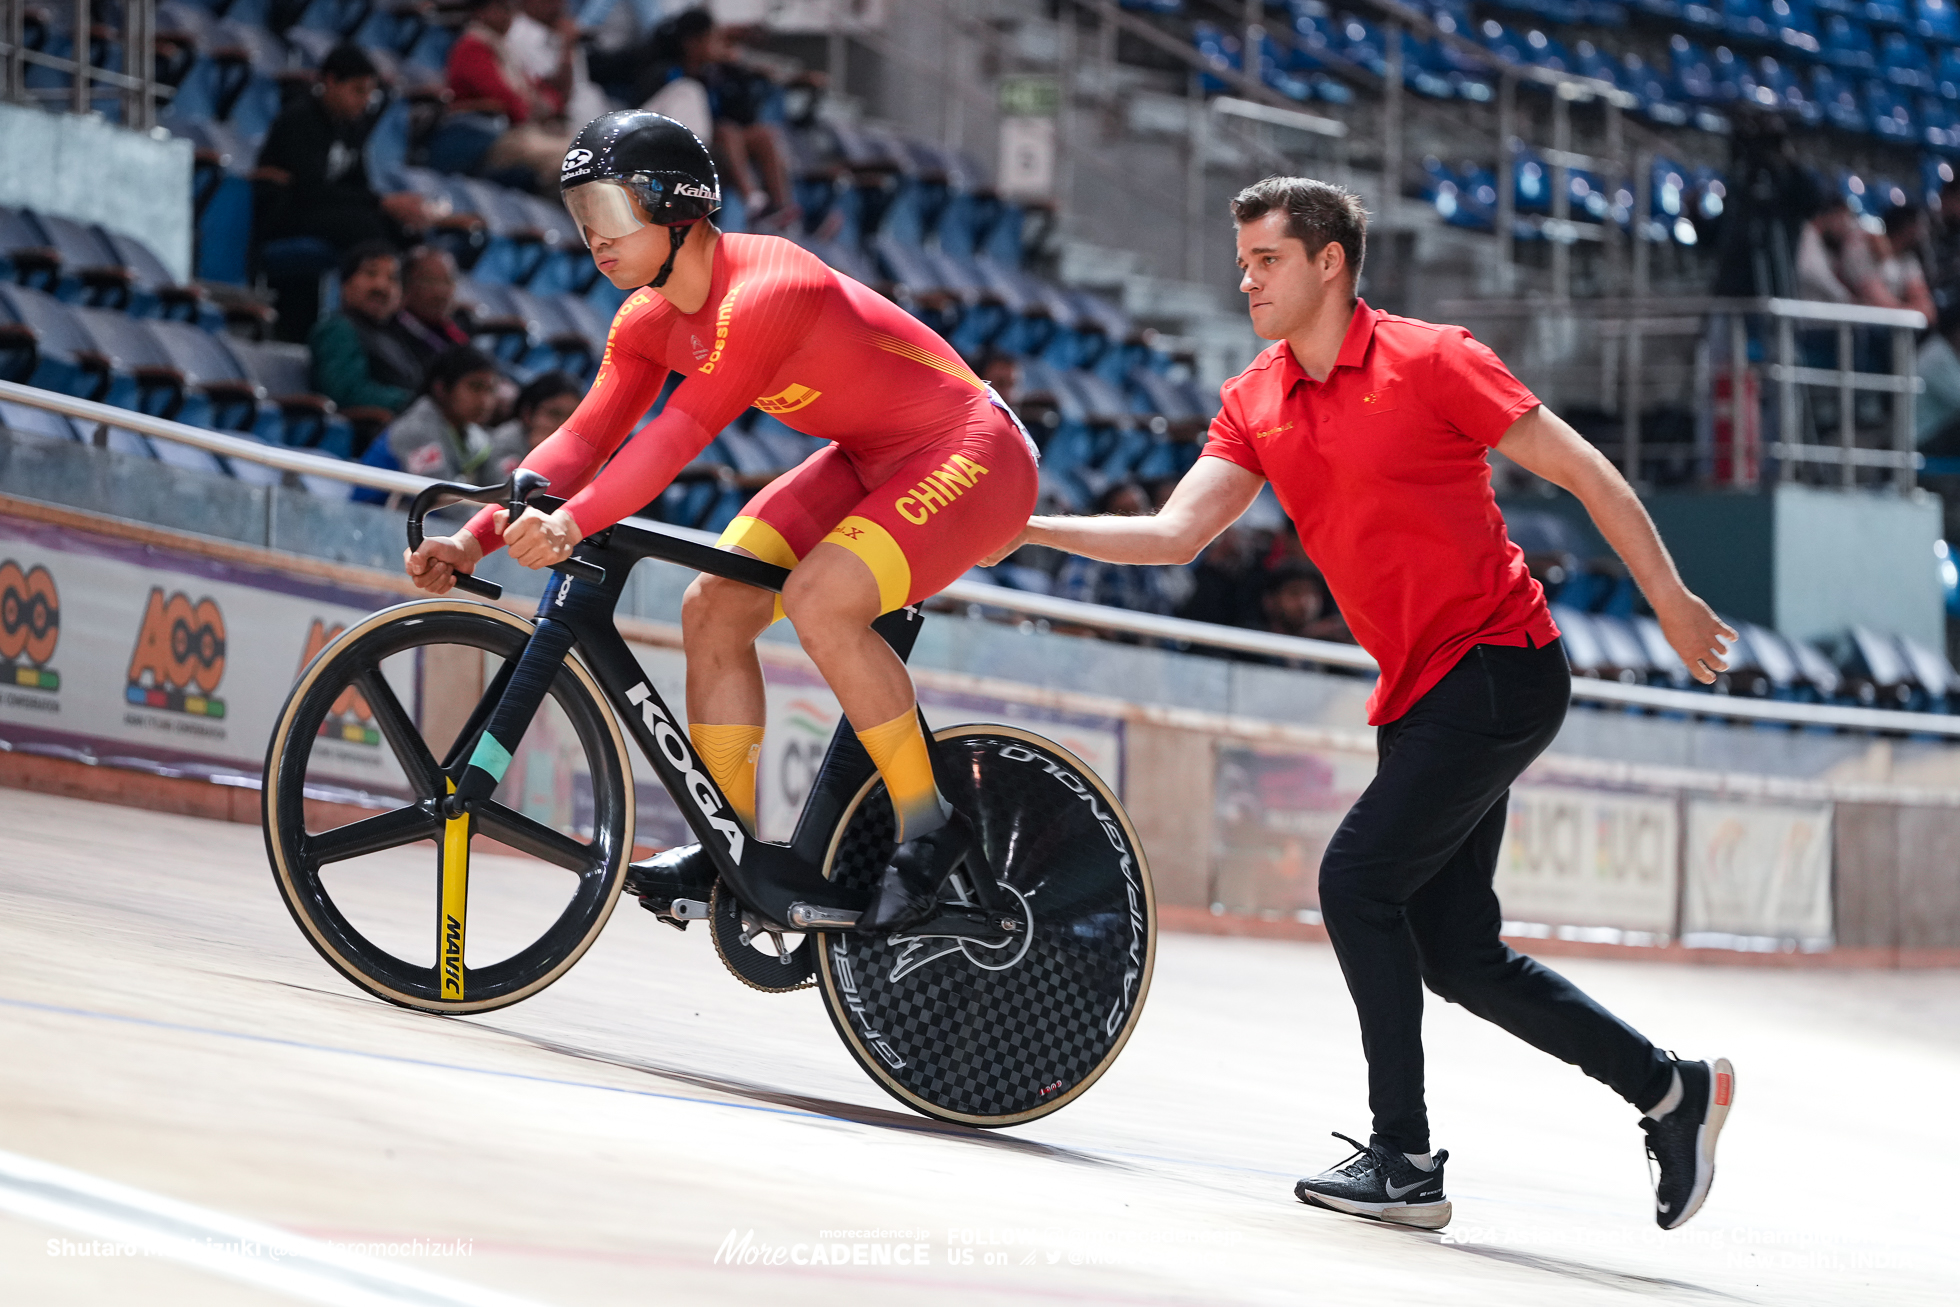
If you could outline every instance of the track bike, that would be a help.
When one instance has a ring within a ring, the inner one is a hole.
[[[369,994],[430,1013],[474,1014],[520,1002],[562,977],[596,940],[623,889],[670,926],[704,923],[729,970],[754,989],[782,993],[814,985],[851,1056],[887,1092],[926,1116],[987,1128],[1033,1121],[1075,1100],[1113,1063],[1139,1019],[1155,962],[1155,904],[1143,851],[1126,813],[1102,779],[1063,747],[1015,726],[967,724],[927,733],[940,792],[975,822],[979,847],[943,883],[931,918],[889,935],[856,929],[894,846],[894,814],[875,768],[845,721],[830,735],[788,844],[762,841],[739,820],[613,620],[633,565],[652,558],[780,592],[787,569],[625,522],[589,537],[550,576],[534,619],[453,594],[379,610],[331,638],[303,669],[279,716],[265,762],[262,801],[266,847],[280,895],[309,942],[336,971]],[[632,862],[637,794],[626,739],[630,736],[702,850],[698,856]],[[409,547],[420,545],[428,512],[459,502],[556,509],[544,478],[522,469],[501,487],[435,483],[409,505]],[[882,616],[874,628],[905,660],[924,618],[914,607]],[[485,599],[502,597],[495,582],[459,575],[457,588]],[[426,931],[400,924],[433,908]]]

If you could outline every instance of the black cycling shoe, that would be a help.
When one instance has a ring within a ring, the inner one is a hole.
[[[706,904],[718,875],[699,843],[670,848],[646,860],[629,864],[625,877],[624,892],[638,896],[642,906],[668,924],[684,930],[688,920],[675,915],[673,905],[676,900],[686,900]]]
[[[858,922],[858,930],[883,933],[905,930],[930,918],[939,904],[939,885],[977,845],[977,834],[967,816],[954,809],[945,824],[898,846],[882,876],[872,901]]]
[[[1332,1133],[1355,1147],[1356,1153],[1330,1170],[1298,1182],[1295,1195],[1305,1203],[1366,1218],[1430,1229],[1442,1229],[1452,1217],[1452,1206],[1444,1193],[1443,1168],[1448,1156],[1447,1149],[1434,1153],[1432,1170],[1424,1171],[1411,1162],[1403,1152],[1381,1144],[1377,1135],[1366,1146],[1339,1132]]]
[[[1680,1227],[1699,1210],[1713,1182],[1717,1139],[1733,1101],[1734,1071],[1728,1059],[1716,1059],[1713,1064],[1675,1060],[1674,1067],[1681,1080],[1682,1098],[1675,1108],[1657,1120],[1643,1116],[1639,1124],[1647,1136],[1646,1150],[1653,1165],[1657,1225],[1666,1230]]]

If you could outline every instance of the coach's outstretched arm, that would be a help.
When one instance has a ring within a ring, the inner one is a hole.
[[[1201,458],[1178,483],[1163,508],[1153,516],[1093,516],[1033,517],[1020,535],[982,562],[990,567],[1025,544],[1035,543],[1108,562],[1127,564],[1186,564],[1249,508],[1264,482],[1262,477],[1222,458]]]
[[[1513,422],[1495,448],[1524,468],[1572,493],[1583,503],[1600,532],[1623,561],[1651,605],[1670,644],[1696,679],[1709,684],[1729,666],[1722,640],[1734,641],[1738,634],[1719,619],[1709,606],[1684,585],[1644,506],[1618,470],[1568,424],[1541,404]]]

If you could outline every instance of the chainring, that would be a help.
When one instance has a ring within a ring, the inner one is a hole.
[[[753,938],[779,948],[784,942],[782,936],[754,928],[749,939],[744,939],[744,912],[734,895],[727,893],[718,880],[710,895],[709,929],[718,956],[736,978],[753,989],[769,993],[788,993],[815,985],[815,952],[811,934],[805,933],[788,950],[786,962],[781,955],[750,942]]]

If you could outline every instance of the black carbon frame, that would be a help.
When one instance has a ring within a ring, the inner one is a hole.
[[[615,627],[615,609],[633,566],[643,558],[656,558],[779,593],[790,571],[743,555],[622,524],[595,534],[575,549],[574,558],[603,569],[603,581],[554,570],[537,611],[538,624],[495,706],[474,716],[514,743],[536,710],[568,648],[574,645],[726,884],[747,908],[782,926],[793,903],[858,912],[868,905],[867,893],[834,884],[821,874],[831,836],[844,808],[875,769],[846,720],[838,724],[789,845],[765,843],[743,828],[711,776],[698,764],[684,730]],[[901,609],[881,617],[872,625],[904,662],[912,650],[922,619],[917,609]],[[498,778],[459,755],[456,801],[461,807],[494,791]],[[530,505],[548,513],[563,502],[537,495]]]

